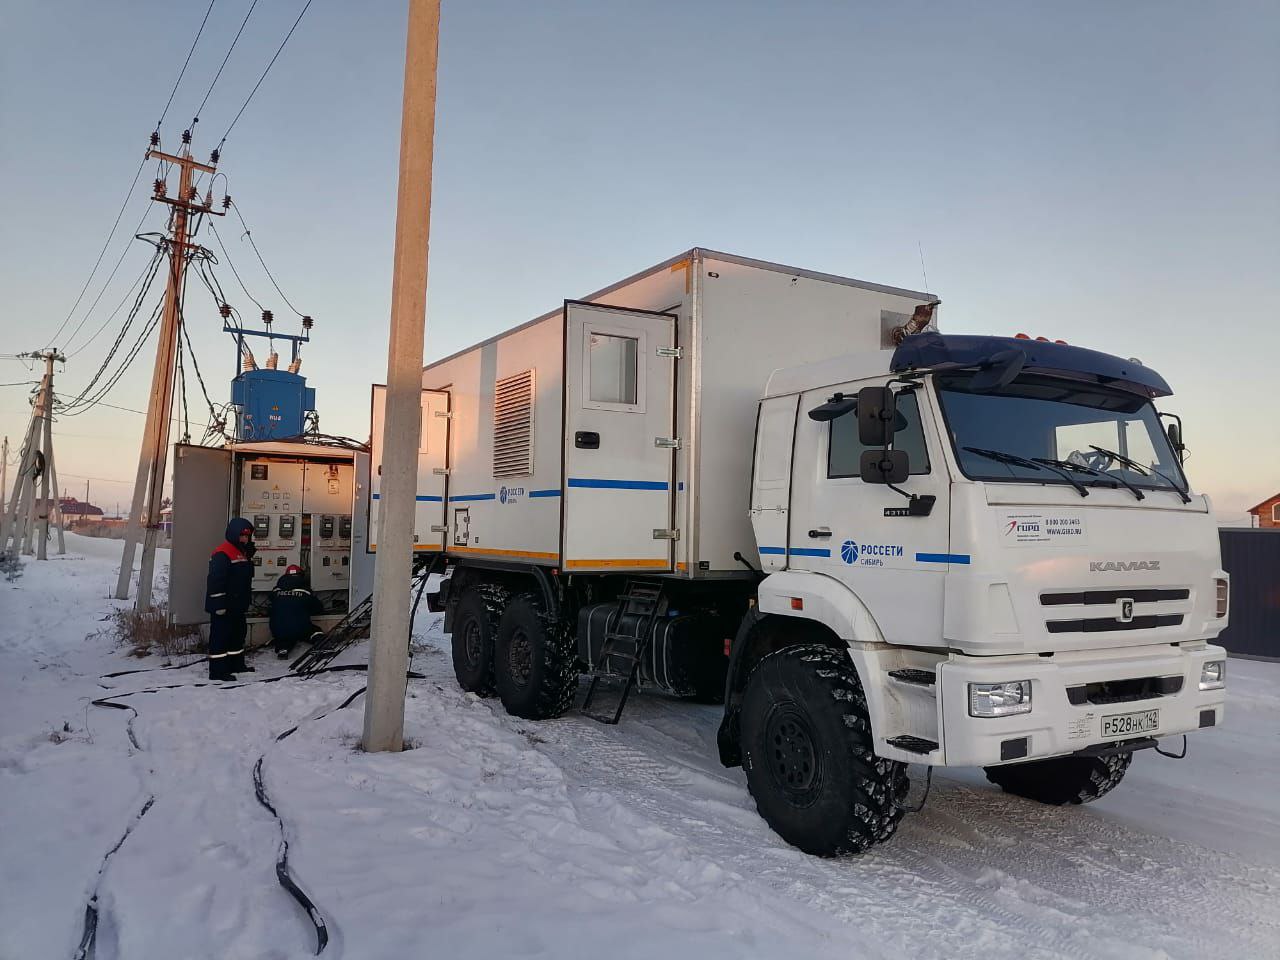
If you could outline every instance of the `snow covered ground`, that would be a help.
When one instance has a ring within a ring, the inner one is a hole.
[[[908,816],[894,841],[860,858],[822,862],[784,845],[756,815],[740,771],[720,768],[713,743],[719,712],[650,695],[634,699],[620,728],[608,728],[575,716],[539,725],[506,716],[497,703],[462,693],[454,683],[436,615],[420,614],[414,667],[428,678],[410,681],[406,728],[415,748],[398,756],[359,753],[362,701],[326,715],[365,683],[359,672],[225,688],[189,685],[126,697],[138,714],[92,706],[94,698],[204,680],[202,666],[100,679],[105,673],[160,664],[130,660],[102,634],[121,543],[67,537],[71,556],[27,563],[21,580],[0,585],[0,959],[72,957],[79,944],[87,899],[99,889],[98,958],[279,958],[310,955],[316,945],[312,925],[275,880],[278,823],[255,799],[251,771],[261,755],[266,789],[285,823],[293,874],[322,911],[332,936],[325,957],[834,957],[1131,958],[1276,957],[1280,943],[1280,664],[1230,661],[1227,725],[1193,738],[1186,761],[1139,753],[1123,786],[1089,808],[1052,809],[1004,796],[976,772],[939,772],[925,812]],[[257,680],[282,672],[275,658],[259,657]],[[104,857],[131,824],[133,828],[98,878]],[[301,721],[297,733],[277,743],[274,736]]]

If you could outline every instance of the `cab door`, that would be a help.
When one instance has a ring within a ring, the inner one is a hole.
[[[675,539],[679,536],[673,524],[675,450],[680,440],[674,435],[674,407],[677,352],[675,315],[577,302],[565,302],[565,422],[561,565],[567,571],[627,571],[665,572],[673,569]]]
[[[865,447],[859,442],[857,418],[853,411],[828,422],[814,422],[805,413],[822,404],[836,391],[854,395],[859,387],[879,384],[853,383],[802,394],[797,430],[788,566],[820,572],[845,582],[868,606],[889,643],[936,643],[943,612],[944,575],[955,565],[968,565],[969,557],[949,553],[949,481],[924,390],[903,390],[896,395],[900,424],[893,438],[893,447],[908,452],[911,474],[899,488],[909,494],[936,497],[929,516],[908,516],[906,497],[885,485],[863,482],[858,464]]]
[[[443,548],[445,534],[450,410],[450,394],[444,391],[421,390],[422,415],[419,442],[413,543],[415,551],[434,552]],[[374,384],[372,399],[371,452],[368,550],[375,553],[378,539],[385,402],[386,386]]]

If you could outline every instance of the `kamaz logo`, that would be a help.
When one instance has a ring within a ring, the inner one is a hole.
[[[1139,561],[1090,561],[1089,566],[1090,572],[1120,572],[1143,571],[1158,571],[1160,567],[1160,560],[1141,560]]]

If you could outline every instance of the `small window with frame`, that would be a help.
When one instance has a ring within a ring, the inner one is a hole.
[[[583,406],[588,408],[632,412],[644,412],[645,393],[640,360],[644,356],[645,340],[643,331],[586,326],[583,332]]]
[[[829,428],[827,466],[827,478],[832,479],[859,478],[861,474],[860,462],[862,453],[869,448],[860,442],[856,409],[830,421]],[[918,401],[914,391],[904,390],[896,395],[897,420],[891,448],[906,451],[909,458],[911,475],[925,475],[930,473],[930,466]]]

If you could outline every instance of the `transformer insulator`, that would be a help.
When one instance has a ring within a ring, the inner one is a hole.
[[[270,326],[273,321],[273,313],[269,310],[263,310],[262,315],[262,321],[266,326]]]
[[[204,204],[206,208],[212,208],[213,202],[212,191],[208,190],[205,197]]]
[[[222,318],[226,319],[231,317],[232,313],[232,309],[230,305],[224,302],[219,305],[219,312]]]
[[[215,165],[219,162],[220,156],[220,151],[215,148],[210,155],[210,164]]]
[[[152,132],[150,135],[150,146],[154,148],[160,146],[160,136],[158,130]]]
[[[225,211],[230,208],[232,204],[231,198],[228,193],[222,199],[222,206]]]
[[[153,186],[154,196],[159,197],[164,197],[166,194],[166,182],[162,179],[155,179]]]
[[[313,326],[314,322],[312,317],[308,315],[304,315],[301,322],[304,330],[309,331]]]
[[[187,129],[183,131],[181,139],[183,144],[188,145],[192,142],[192,133],[190,129]]]

